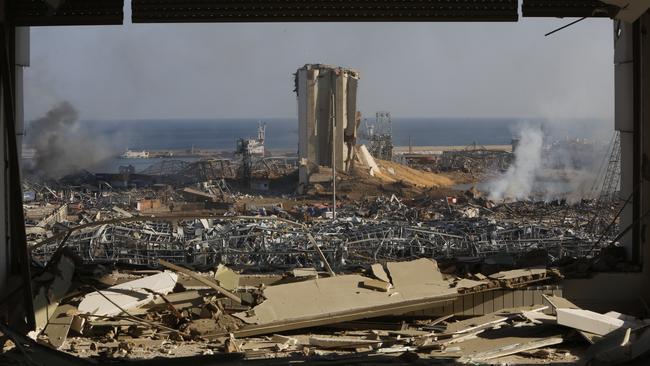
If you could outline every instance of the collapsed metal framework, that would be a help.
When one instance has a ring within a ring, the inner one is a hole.
[[[618,194],[620,190],[621,162],[621,156],[620,135],[619,131],[615,131],[608,148],[609,153],[607,157],[604,161],[600,171],[592,189],[593,191],[594,197],[598,197],[598,204],[602,207],[618,199]]]
[[[46,263],[63,241],[86,262],[101,263],[120,263],[156,267],[158,259],[181,264],[210,267],[220,263],[252,268],[261,267],[318,266],[322,264],[308,235],[311,233],[333,268],[370,264],[379,261],[412,259],[422,257],[439,259],[464,257],[481,258],[504,254],[519,257],[534,250],[546,250],[550,261],[567,256],[585,257],[593,254],[594,235],[578,234],[568,225],[562,227],[537,223],[496,222],[494,218],[482,217],[460,220],[443,219],[426,222],[399,221],[388,218],[380,220],[364,219],[352,216],[334,223],[327,221],[318,221],[309,226],[271,217],[263,218],[220,217],[184,219],[169,219],[100,223],[73,232],[66,238],[62,237],[37,247],[31,254],[35,260]]]
[[[503,171],[507,170],[514,158],[513,153],[503,150],[497,150],[489,149],[484,146],[473,143],[460,150],[450,150],[439,153],[425,152],[427,153],[414,153],[404,154],[401,159],[404,163],[413,168],[438,171],[461,171],[467,173],[478,173]]]
[[[497,171],[502,171],[507,169],[510,165],[514,156],[509,152],[497,150],[490,150],[474,143],[459,151],[446,151],[441,155],[437,165],[439,170],[458,170],[466,172]]]
[[[232,179],[236,177],[238,168],[238,164],[229,159],[220,159],[213,158],[209,159],[204,159],[193,162],[189,162],[180,160],[166,159],[160,162],[154,163],[138,173],[142,175],[161,178],[163,181],[178,184],[187,184],[212,180],[227,179]]]
[[[375,125],[368,125],[366,120],[367,137],[369,141],[368,150],[372,156],[378,159],[390,161],[393,159],[392,125],[392,121],[390,112],[376,112]]]
[[[603,161],[595,180],[592,189],[592,195],[596,200],[595,204],[596,208],[593,213],[590,223],[590,227],[595,231],[609,230],[610,231],[614,229],[607,217],[601,214],[604,211],[609,207],[615,207],[620,205],[625,198],[619,197],[621,181],[621,156],[620,131],[615,131],[608,147],[608,154]]]

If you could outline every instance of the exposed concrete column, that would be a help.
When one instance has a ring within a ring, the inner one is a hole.
[[[649,238],[648,230],[650,222],[650,184],[650,33],[650,14],[646,13],[636,22],[635,34],[639,44],[638,50],[633,51],[635,59],[639,58],[635,73],[635,80],[639,85],[635,87],[635,108],[638,112],[634,127],[635,143],[636,147],[633,152],[635,156],[633,178],[638,186],[638,200],[635,201],[636,205],[633,212],[633,217],[636,224],[633,231],[634,238],[639,242],[633,252],[634,258],[639,258],[644,264],[645,269],[650,275],[650,250],[645,249]]]
[[[631,261],[643,264],[644,270],[650,276],[650,251],[645,249],[649,236],[650,210],[650,34],[650,15],[646,13],[633,24],[615,20],[614,32],[615,44],[615,74],[616,114],[615,127],[621,134],[621,199],[626,200],[632,195],[632,200],[625,208],[621,217],[621,230],[631,228],[621,240]]]
[[[7,185],[8,176],[7,137],[6,131],[5,109],[2,83],[0,83],[0,150],[2,153],[2,169],[0,169],[0,190],[3,194],[0,194],[0,238],[2,245],[0,245],[0,298],[8,295],[9,287],[9,281],[12,275],[11,244],[9,225],[10,210],[8,201],[9,189]],[[7,321],[4,318],[8,316],[9,310],[0,303],[0,321]]]
[[[17,27],[15,34],[16,43],[15,54],[15,113],[17,136],[18,155],[22,156],[22,142],[25,122],[24,117],[24,96],[23,69],[29,66],[30,62],[30,27]]]
[[[29,254],[27,250],[22,201],[22,194],[19,163],[20,163],[19,149],[17,145],[19,134],[16,121],[16,96],[15,92],[16,80],[16,42],[18,38],[15,28],[4,19],[0,19],[0,36],[3,46],[0,52],[0,86],[2,101],[0,112],[0,122],[2,126],[0,135],[3,168],[0,173],[0,189],[3,193],[0,202],[0,234],[2,238],[2,248],[0,252],[0,297],[3,301],[0,305],[0,321],[8,323],[14,328],[25,332],[34,328],[34,319],[29,260]],[[7,12],[0,12],[0,17]],[[22,98],[19,103],[22,108]]]

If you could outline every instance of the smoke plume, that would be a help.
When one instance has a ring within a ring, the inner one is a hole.
[[[537,173],[542,166],[543,133],[539,127],[530,127],[522,130],[520,136],[519,144],[515,152],[515,158],[514,162],[500,179],[493,182],[489,185],[490,199],[495,200],[502,200],[506,198],[519,200],[528,198],[533,190],[533,186]]]
[[[520,139],[514,153],[514,161],[506,172],[496,179],[486,184],[490,199],[498,201],[505,200],[537,200],[550,201],[559,199],[566,200],[571,203],[577,202],[584,198],[592,198],[593,188],[598,176],[598,167],[605,157],[606,145],[593,140],[569,139],[560,139],[550,134],[547,125],[529,125],[522,126],[518,134]]]
[[[48,111],[45,116],[30,122],[27,126],[25,141],[28,146],[34,150],[34,155],[32,161],[26,163],[25,167],[28,174],[45,178],[59,178],[63,176],[92,166],[110,157],[115,153],[103,139],[91,135],[78,125],[78,111],[68,102],[62,102]]]

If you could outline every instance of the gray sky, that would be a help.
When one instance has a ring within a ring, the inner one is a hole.
[[[472,117],[613,118],[613,53],[611,20],[586,20],[546,38],[543,34],[567,23],[572,19],[523,19],[516,23],[360,23],[274,24],[215,24],[131,25],[103,27],[33,28],[31,32],[31,66],[25,70],[25,107],[27,120],[37,118],[59,101],[67,100],[74,104],[84,119],[195,118],[251,118],[296,117],[296,107],[292,73],[305,63],[330,63],[360,70],[359,109],[368,116],[379,110],[388,110],[398,117]]]

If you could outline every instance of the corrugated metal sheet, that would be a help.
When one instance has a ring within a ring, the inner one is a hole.
[[[541,295],[563,296],[563,287],[554,285],[552,286],[534,286],[522,289],[508,290],[496,290],[459,296],[456,300],[447,303],[441,306],[437,306],[430,309],[410,313],[407,315],[417,316],[438,317],[447,315],[466,316],[481,316],[493,312],[515,307],[539,305],[548,305]],[[550,313],[550,309],[546,309],[544,313]]]
[[[234,1],[220,0],[132,0],[132,18],[134,23],[189,22],[263,22],[322,21],[516,21],[518,17],[518,7],[517,0],[477,0],[431,1],[394,0],[390,1],[364,0],[286,0],[282,1],[274,0],[263,1],[245,0]]]
[[[612,17],[618,12],[618,7],[606,4],[600,1],[592,0],[573,1],[565,0],[523,0],[522,7],[522,15],[525,17]]]
[[[71,25],[100,25],[123,24],[123,16],[124,0],[59,0],[55,1],[37,0],[15,0],[9,2],[9,10],[10,16],[14,21],[14,25],[19,26],[48,26]]]

